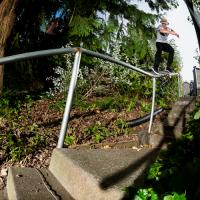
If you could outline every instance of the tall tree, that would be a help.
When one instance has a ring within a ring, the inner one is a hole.
[[[66,43],[71,42],[76,46],[78,46],[82,40],[84,43],[84,47],[89,49],[101,51],[115,46],[115,41],[123,38],[123,36],[127,36],[127,28],[123,26],[128,22],[128,30],[133,29],[137,30],[132,40],[126,39],[131,42],[128,44],[134,44],[129,52],[133,50],[137,52],[137,55],[141,55],[143,62],[148,56],[149,48],[146,48],[146,54],[142,47],[149,44],[149,42],[144,43],[144,45],[140,45],[140,41],[147,41],[151,38],[155,21],[157,16],[146,14],[137,8],[137,4],[141,1],[148,3],[150,8],[157,11],[167,10],[177,5],[177,1],[173,0],[164,1],[138,0],[133,1],[127,0],[103,0],[99,1],[81,0],[30,0],[20,1],[20,5],[18,10],[14,28],[7,44],[6,55],[12,55],[20,52],[24,52],[50,48],[60,47]],[[49,37],[41,32],[41,28],[48,20],[62,13],[65,29],[61,37],[57,37],[55,36]],[[17,70],[22,69],[21,75],[24,76],[23,72],[27,72],[27,66],[29,65],[30,72],[40,73],[42,69],[46,71],[50,70],[53,62],[49,63],[50,67],[46,66],[48,62],[41,62],[29,62],[16,67]],[[38,74],[34,76],[38,78]],[[12,72],[14,67],[12,66]],[[137,39],[138,36],[140,40]]]
[[[8,38],[9,37],[13,26],[16,18],[16,10],[19,0],[2,0],[0,4],[0,42],[0,57],[3,57],[5,52],[6,43]],[[4,70],[4,66],[2,65],[0,65],[0,93],[2,92],[3,88],[3,82]]]
[[[10,36],[7,41],[7,45],[5,51],[5,56],[17,54],[27,52],[35,51],[43,49],[47,49],[61,47],[62,37],[58,36],[51,35],[45,34],[45,29],[46,25],[49,21],[57,16],[57,13],[62,6],[62,2],[55,0],[25,0],[21,1],[16,12],[17,17]],[[40,83],[39,79],[45,80],[45,74],[48,75],[47,71],[48,72],[52,65],[47,58],[42,58],[38,59],[30,59],[26,61],[22,61],[15,63],[7,64],[4,70],[4,82],[5,88],[16,89],[33,89],[33,85],[40,88],[44,87]]]
[[[200,11],[198,9],[200,8],[200,4],[199,1],[193,0],[195,1],[189,0],[184,0],[186,4],[191,15],[192,20],[193,22],[197,37],[199,45],[199,49],[200,47],[200,22],[199,24],[200,18]]]

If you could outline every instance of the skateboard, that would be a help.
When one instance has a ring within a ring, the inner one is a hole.
[[[159,74],[157,74],[153,71],[151,71],[152,74],[162,77],[166,77],[166,76],[171,78],[174,73],[172,73],[165,71],[159,71]]]

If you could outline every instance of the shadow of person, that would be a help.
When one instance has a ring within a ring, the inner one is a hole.
[[[162,139],[160,141],[157,146],[136,161],[132,163],[127,167],[106,177],[101,181],[100,186],[102,189],[106,190],[111,187],[115,185],[133,173],[145,163],[145,167],[146,166],[142,172],[132,184],[133,185],[131,185],[127,187],[134,189],[129,191],[129,193],[126,193],[124,197],[122,198],[123,200],[128,199],[134,199],[132,198],[136,195],[137,189],[137,188],[141,187],[145,187],[145,185],[148,185],[149,180],[145,180],[145,175],[148,171],[150,167],[155,161],[158,157],[163,146],[168,144],[169,142],[176,141],[175,128],[181,118],[181,116],[185,115],[186,109],[195,101],[194,97],[193,99],[189,104],[185,105],[179,115],[172,126],[167,119],[164,128],[164,135]],[[184,193],[181,188],[177,187],[178,192],[182,191]],[[183,126],[185,126],[186,121],[184,121]],[[170,127],[170,133],[169,130],[169,125]]]

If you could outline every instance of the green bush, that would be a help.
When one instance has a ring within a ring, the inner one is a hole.
[[[186,130],[181,138],[175,140],[168,145],[168,149],[162,151],[157,160],[153,163],[148,171],[146,178],[146,185],[152,188],[159,198],[154,198],[156,199],[171,200],[186,200],[184,199],[192,200],[196,200],[200,199],[200,193],[199,189],[200,181],[199,179],[200,175],[200,137],[200,114],[199,116],[200,104],[193,113],[189,122]],[[134,194],[132,195],[133,199],[146,199],[145,195],[149,195],[149,199],[154,199],[150,192],[148,187],[147,188],[135,190]]]

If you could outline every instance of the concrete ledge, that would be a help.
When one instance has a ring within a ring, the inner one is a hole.
[[[6,190],[0,190],[0,200],[8,200],[7,194]]]
[[[7,186],[8,200],[53,200],[57,199],[72,200],[72,199],[66,191],[61,186],[53,176],[47,169],[42,169],[38,170],[33,168],[10,168],[9,170],[7,182]]]
[[[125,196],[123,189],[128,186],[134,186],[136,179],[137,181],[141,178],[144,171],[152,158],[154,154],[148,154],[154,149],[146,149],[144,148],[139,151],[131,149],[95,149],[87,150],[65,149],[54,149],[49,169],[53,174],[60,182],[63,186],[70,194],[74,199],[79,200],[120,200]]]
[[[8,198],[10,200],[36,200],[34,199],[43,200],[55,200],[52,195],[48,192],[43,183],[42,180],[39,175],[36,171],[35,169],[27,168],[10,168],[9,170],[7,182],[7,186]]]
[[[132,149],[134,147],[138,147],[139,145],[139,141],[137,140],[135,141],[125,141],[113,142],[109,142],[93,144],[88,144],[72,145],[68,148],[70,149],[85,150],[92,149],[106,149],[110,148],[115,149],[125,149],[130,148]]]

